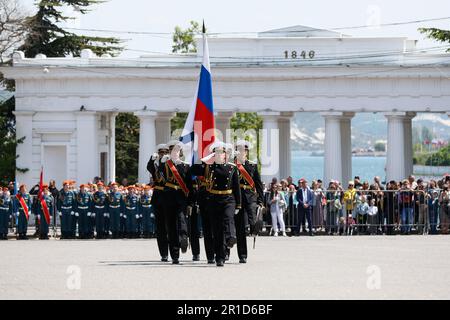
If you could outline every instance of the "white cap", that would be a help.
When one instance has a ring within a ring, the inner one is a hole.
[[[236,144],[236,147],[243,146],[247,149],[252,148],[252,146],[250,142],[245,140],[238,140]]]
[[[168,149],[168,146],[165,144],[158,144],[156,148],[156,150]]]
[[[215,141],[215,142],[211,144],[209,148],[210,152],[215,152],[213,151],[217,148],[225,148],[225,144],[223,142],[219,141]]]
[[[230,143],[224,143],[224,146],[226,150],[231,150],[232,152],[233,148],[233,145]]]
[[[177,140],[173,140],[169,141],[166,145],[168,149],[169,148],[177,145],[181,147],[183,147],[183,143],[181,141]]]

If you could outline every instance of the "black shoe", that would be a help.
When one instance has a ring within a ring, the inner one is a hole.
[[[179,260],[177,259],[172,259],[172,264],[179,264]]]
[[[195,261],[200,261],[200,255],[194,255],[192,260]]]
[[[222,261],[217,261],[216,264],[217,267],[223,267],[224,266],[224,262]]]
[[[209,259],[207,263],[210,264],[214,264],[215,262],[215,260],[213,259],[210,260]]]
[[[236,238],[229,238],[227,242],[227,248],[231,249],[235,245],[237,241]]]
[[[240,258],[239,263],[246,263],[246,261],[247,263],[246,258]]]
[[[168,257],[166,256],[164,257],[162,257],[161,260],[163,262],[168,262]]]
[[[229,255],[227,255],[229,254],[225,255],[225,261],[229,261]]]
[[[182,253],[186,253],[187,251],[188,245],[188,241],[187,237],[183,237],[181,240],[180,244],[181,250]]]

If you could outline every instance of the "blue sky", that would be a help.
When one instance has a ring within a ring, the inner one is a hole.
[[[338,1],[312,0],[279,0],[275,1],[247,0],[208,1],[202,0],[170,0],[162,1],[140,0],[111,0],[105,3],[94,6],[92,12],[77,19],[69,24],[71,27],[90,29],[105,29],[171,33],[176,25],[184,27],[188,25],[189,20],[206,21],[209,32],[255,32],[300,24],[320,28],[329,28],[390,23],[450,16],[450,1],[446,0],[409,1],[403,0],[342,0]],[[449,20],[407,25],[342,31],[353,36],[406,36],[410,38],[420,40],[419,46],[428,47],[436,44],[428,40],[422,41],[424,37],[416,31],[419,26],[432,26],[450,29],[450,18]],[[171,52],[171,38],[169,34],[156,36],[120,34],[119,36],[128,40],[125,45],[131,49],[159,52]],[[25,7],[32,13],[34,0],[21,0]],[[121,56],[136,57],[143,53],[133,51],[125,51]]]

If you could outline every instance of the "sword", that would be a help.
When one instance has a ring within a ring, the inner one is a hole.
[[[256,243],[256,238],[259,234],[261,227],[262,223],[262,219],[260,219],[261,216],[264,208],[260,206],[258,206],[256,217],[256,220],[254,228],[253,248],[254,249],[255,249]]]

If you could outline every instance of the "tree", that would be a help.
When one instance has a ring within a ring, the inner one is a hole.
[[[439,42],[450,42],[450,30],[444,30],[436,28],[418,28],[419,32],[425,34],[428,38],[437,40]],[[450,48],[446,50],[448,51],[446,52],[450,52]]]
[[[68,31],[58,26],[58,22],[66,22],[73,18],[64,15],[61,10],[63,6],[67,6],[71,7],[82,14],[89,12],[89,7],[95,4],[103,2],[98,0],[41,0],[37,5],[38,9],[37,13],[27,19],[28,35],[24,43],[19,49],[25,52],[26,57],[33,57],[38,54],[42,53],[49,57],[63,57],[68,55],[79,56],[82,49],[91,49],[96,55],[109,54],[116,57],[123,49],[119,44],[123,41],[113,37],[102,37],[79,35]]]
[[[10,55],[23,41],[26,35],[26,14],[20,3],[16,0],[0,0],[0,64],[6,64],[10,59]]]
[[[131,113],[119,113],[116,119],[116,175],[118,178],[118,182],[121,182],[124,177],[128,179],[129,183],[133,184],[137,182],[138,167],[139,151],[139,119]]]
[[[446,146],[448,147],[441,148],[438,152],[428,155],[427,160],[426,158],[425,164],[431,166],[450,166],[450,146]]]
[[[194,40],[194,35],[200,33],[200,25],[198,22],[190,20],[190,27],[184,30],[177,26],[175,28],[173,36],[173,40],[172,53],[193,53],[197,52],[196,44]]]

